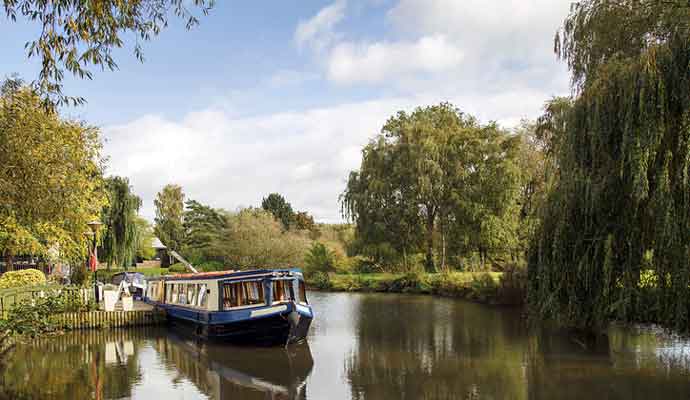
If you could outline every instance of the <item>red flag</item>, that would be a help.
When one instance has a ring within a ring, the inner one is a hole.
[[[90,271],[93,272],[95,272],[97,268],[97,261],[96,256],[92,253],[90,254],[89,263]]]

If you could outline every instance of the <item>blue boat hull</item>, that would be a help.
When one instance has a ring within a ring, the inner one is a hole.
[[[311,307],[287,303],[282,305],[230,311],[208,312],[195,310],[164,304],[154,304],[157,308],[165,310],[168,322],[181,330],[209,340],[222,341],[235,344],[270,345],[282,345],[299,342],[306,338],[313,316]]]

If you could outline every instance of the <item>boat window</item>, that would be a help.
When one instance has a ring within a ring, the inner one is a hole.
[[[273,294],[273,302],[289,301],[294,299],[294,291],[293,286],[291,280],[281,280],[272,282]]]
[[[188,284],[187,287],[187,303],[185,304],[192,305],[196,305],[196,298],[198,291],[198,285],[196,284]]]
[[[178,287],[178,296],[177,303],[180,304],[187,304],[187,301],[186,284],[179,284]]]
[[[223,286],[223,304],[224,308],[228,308],[245,306],[261,304],[265,303],[263,287],[261,282],[254,281],[252,282],[239,282],[225,283]]]
[[[207,305],[207,301],[208,297],[206,292],[207,288],[206,284],[202,284],[200,285],[199,286],[199,292],[197,302],[197,306],[204,308],[206,308]]]
[[[299,287],[299,302],[304,304],[308,304],[308,302],[306,294],[306,283],[302,281],[298,281]]]

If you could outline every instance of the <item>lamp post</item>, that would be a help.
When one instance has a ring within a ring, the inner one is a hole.
[[[86,224],[91,228],[91,233],[93,237],[93,251],[92,256],[94,260],[95,264],[92,268],[94,274],[93,278],[94,284],[94,297],[97,304],[99,301],[99,296],[97,282],[97,265],[98,261],[97,256],[97,236],[96,234],[98,229],[102,224],[99,220],[94,220]],[[91,265],[91,258],[89,261]]]

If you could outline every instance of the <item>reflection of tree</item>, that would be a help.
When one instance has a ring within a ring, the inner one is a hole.
[[[593,336],[570,332],[542,331],[531,335],[528,354],[527,373],[529,384],[529,398],[534,400],[555,398],[566,399],[599,398],[614,399],[663,399],[690,398],[690,372],[688,356],[688,341],[682,342],[650,330],[642,331],[627,328],[611,327],[606,335]]]
[[[171,333],[165,337],[159,338],[154,346],[163,362],[169,369],[190,380],[203,393],[213,399],[219,400],[232,398],[245,399],[306,399],[305,381],[312,369],[313,361],[307,344],[291,346],[286,350],[282,348],[256,348],[234,347],[198,341]]]
[[[141,330],[118,330],[116,331],[84,331],[17,346],[0,378],[0,398],[26,399],[85,399],[94,398],[111,399],[131,396],[132,385],[141,379],[141,372],[137,356],[141,338],[145,332]],[[131,343],[134,351],[121,359],[114,365],[108,365],[105,361],[106,346],[111,343]]]
[[[346,373],[352,385],[353,399],[376,398],[426,399],[490,398],[495,399],[525,399],[527,391],[523,370],[523,356],[526,345],[518,313],[503,312],[467,303],[458,306],[455,301],[428,297],[362,296],[358,315],[357,330],[366,333],[359,336],[356,350],[346,366]]]

